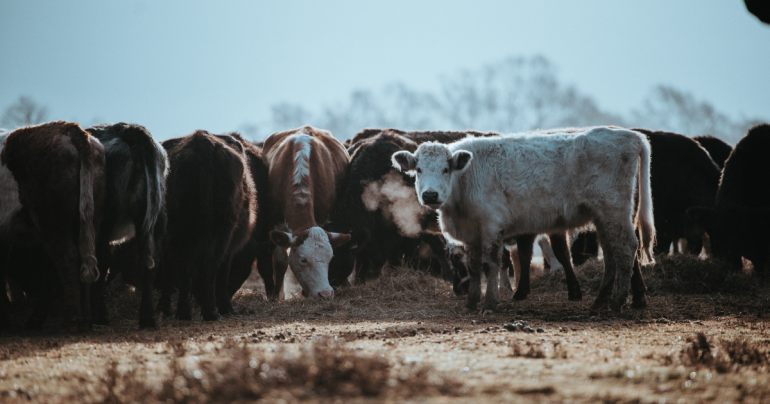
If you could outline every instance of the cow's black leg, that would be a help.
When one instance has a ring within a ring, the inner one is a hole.
[[[511,257],[511,255],[506,248],[502,254],[501,272],[504,271],[509,277],[514,276],[514,266]]]
[[[141,284],[142,292],[139,316],[139,324],[140,328],[156,328],[157,325],[153,309],[154,304],[153,301],[153,287],[155,275],[155,269],[143,268],[141,275]]]
[[[468,257],[468,262],[469,284],[468,295],[466,305],[466,309],[472,311],[476,311],[477,305],[481,297],[481,287],[480,282],[482,267],[482,255],[481,246],[472,246],[466,245],[466,253]]]
[[[6,329],[10,328],[10,321],[8,315],[8,309],[9,305],[8,296],[6,290],[7,279],[6,275],[8,254],[9,250],[8,251],[9,246],[5,242],[0,242],[0,335]]]
[[[229,273],[226,293],[228,298],[232,299],[235,294],[241,287],[252,273],[254,261],[258,254],[260,248],[254,239],[250,238],[246,245],[237,253],[233,255]]]
[[[202,265],[202,270],[199,272],[200,276],[200,292],[201,315],[205,321],[216,321],[221,318],[217,310],[216,303],[217,276],[219,271],[219,266],[216,259],[214,251],[208,251],[204,253],[204,259]]]
[[[452,281],[453,277],[452,269],[449,263],[446,258],[446,254],[444,253],[446,246],[442,239],[436,235],[430,235],[426,238],[428,239],[428,243],[434,254],[438,259],[442,269],[442,276],[444,280],[448,281]]]
[[[227,315],[232,313],[233,311],[230,295],[228,292],[229,276],[232,260],[232,255],[228,255],[224,259],[218,270],[216,277],[216,292],[215,290],[216,304],[220,315]]]
[[[92,323],[99,325],[109,325],[108,313],[104,299],[104,291],[106,283],[106,278],[108,270],[111,266],[111,253],[109,249],[109,243],[104,240],[100,240],[96,247],[97,258],[100,277],[91,285],[90,290],[91,298],[90,298],[92,314]]]
[[[664,235],[657,235],[656,244],[654,247],[653,251],[655,255],[661,254],[666,255],[670,252],[671,244],[675,241],[670,238]],[[678,245],[676,246],[674,247],[675,251],[678,250]],[[602,242],[602,246],[606,245]]]
[[[499,283],[501,256],[503,248],[502,242],[498,241],[489,244],[485,244],[482,249],[482,264],[487,275],[487,287],[484,305],[481,313],[482,315],[496,312],[499,301]]]
[[[279,298],[278,297],[283,289],[284,281],[285,274],[289,266],[287,253],[285,249],[278,247],[273,250],[272,257],[273,267],[275,279],[275,284],[274,288],[275,298]]]
[[[696,236],[694,237],[690,237],[686,238],[687,242],[687,250],[683,252],[692,254],[696,256],[700,254],[703,248],[703,236]]]
[[[275,288],[275,274],[273,260],[273,250],[277,247],[273,246],[258,249],[256,257],[257,263],[257,270],[264,283],[266,296],[270,300],[275,300],[278,296],[278,292]]]
[[[192,311],[190,298],[192,287],[192,280],[190,276],[187,276],[179,280],[179,293],[177,305],[176,318],[180,320],[192,320]]]
[[[637,257],[634,257],[633,272],[631,279],[632,301],[632,307],[637,308],[642,308],[647,307],[646,292],[647,289],[641,272],[641,268]]]
[[[572,301],[577,301],[582,300],[582,293],[580,289],[580,284],[575,274],[571,261],[571,257],[566,232],[560,232],[549,235],[550,240],[554,255],[564,268],[568,291],[568,299]]]
[[[521,271],[516,291],[513,296],[513,300],[524,300],[530,292],[530,269],[533,251],[533,246],[536,235],[528,234],[526,235],[520,235],[516,237]]]

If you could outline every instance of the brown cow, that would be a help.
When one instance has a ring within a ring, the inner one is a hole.
[[[81,128],[78,124],[59,121],[15,130],[6,138],[1,157],[18,184],[19,199],[22,206],[20,222],[34,223],[34,231],[40,239],[54,264],[63,288],[62,310],[65,324],[77,324],[82,328],[90,327],[89,285],[99,278],[95,248],[95,240],[102,217],[105,188],[105,150],[101,143]],[[36,328],[41,327],[48,310],[36,310],[27,327]],[[50,296],[46,296],[43,304],[50,304]],[[0,273],[4,284],[6,274]]]
[[[264,142],[263,158],[269,169],[269,184],[271,203],[275,210],[272,225],[271,240],[278,246],[291,249],[289,257],[289,265],[303,289],[303,293],[313,298],[332,299],[333,291],[328,280],[328,266],[333,254],[332,247],[340,246],[350,241],[350,235],[326,232],[318,225],[326,222],[339,189],[344,179],[349,156],[343,145],[327,131],[306,126],[273,134]]]
[[[176,318],[184,320],[191,320],[190,294],[195,286],[195,291],[201,304],[201,313],[205,321],[219,320],[221,314],[229,314],[232,310],[227,286],[232,256],[241,249],[248,240],[256,219],[256,195],[243,145],[237,137],[228,135],[213,135],[205,131],[199,130],[185,137],[167,140],[162,143],[168,154],[170,169],[167,180],[166,210],[168,220],[163,252],[162,274],[163,292],[158,306],[165,315],[170,315],[170,299],[175,282],[180,289]]]

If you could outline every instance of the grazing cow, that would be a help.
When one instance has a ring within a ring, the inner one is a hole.
[[[442,254],[444,249],[442,241],[435,235],[422,234],[425,225],[430,220],[425,217],[429,210],[421,207],[413,192],[414,180],[393,169],[390,157],[394,152],[401,150],[416,150],[417,144],[395,133],[387,132],[362,140],[357,144],[349,165],[347,177],[331,215],[326,230],[349,233],[354,241],[335,249],[329,269],[329,279],[332,286],[347,285],[347,279],[355,267],[357,283],[363,283],[368,278],[375,277],[386,262],[399,265],[406,254],[407,261],[420,255],[422,238],[430,244],[438,243]],[[450,266],[446,265],[448,275]]]
[[[354,150],[360,145],[360,141],[375,136],[379,133],[392,133],[409,139],[418,144],[431,141],[447,144],[461,140],[468,137],[483,137],[500,136],[496,132],[463,131],[404,131],[396,129],[365,129],[353,136],[354,143],[350,150]],[[514,295],[514,300],[524,300],[530,292],[530,269],[534,244],[537,234],[521,234],[516,237],[516,242],[518,246],[516,259],[520,264],[520,276],[517,289]],[[549,235],[554,249],[554,254],[564,266],[568,287],[568,300],[582,300],[582,295],[579,282],[574,273],[573,267],[569,259],[570,253],[566,237],[562,231]],[[514,258],[512,248],[503,263],[507,268],[513,269],[514,265],[507,266]]]
[[[448,145],[437,143],[423,143],[415,152],[399,151],[392,156],[394,166],[404,171],[416,173],[416,191],[421,204],[437,210],[442,231],[465,244],[469,252],[471,281],[467,304],[467,310],[474,310],[481,296],[480,279],[481,266],[488,274],[487,293],[482,314],[496,311],[498,302],[497,281],[503,246],[506,240],[523,234],[560,233],[566,238],[566,231],[593,222],[605,252],[605,273],[598,297],[592,306],[593,310],[604,309],[609,302],[614,310],[620,310],[627,299],[629,284],[633,283],[634,305],[646,305],[645,288],[640,269],[635,259],[638,242],[634,230],[635,192],[639,183],[636,222],[640,228],[642,259],[654,260],[652,250],[655,233],[652,215],[652,201],[649,182],[650,146],[644,135],[632,131],[600,127],[577,133],[547,134],[538,133],[465,139]],[[617,274],[617,287],[613,296],[612,292]]]
[[[17,129],[6,136],[2,153],[2,163],[13,174],[11,179],[6,171],[2,176],[3,188],[12,192],[3,196],[3,214],[6,240],[14,240],[19,231],[33,234],[41,243],[53,263],[62,292],[61,308],[66,325],[77,324],[80,329],[89,328],[91,320],[89,286],[100,277],[95,250],[97,233],[101,222],[105,189],[105,150],[99,141],[91,136],[77,124],[60,121]],[[36,309],[27,324],[27,328],[40,328],[45,320],[53,295],[43,293]],[[15,180],[18,191],[18,203],[15,200],[9,180]],[[3,264],[0,276],[4,285],[6,277]],[[4,305],[7,298],[1,298],[0,304]],[[22,205],[19,211],[17,203]]]
[[[692,138],[696,141],[707,151],[712,159],[720,169],[720,170],[724,168],[724,164],[727,159],[733,150],[731,146],[723,140],[713,136],[707,135],[705,136],[697,136]]]
[[[767,274],[770,263],[770,236],[767,231],[770,221],[770,167],[767,160],[770,150],[770,124],[761,124],[751,128],[739,142],[726,162],[714,206],[704,206],[692,207],[687,210],[687,215],[704,228],[709,236],[713,255],[717,258],[725,260],[737,268],[742,268],[741,256],[752,262],[755,271]]]
[[[114,259],[110,246],[124,243],[130,240],[136,244],[131,250],[138,256],[130,261],[138,266],[132,268],[125,265],[115,265],[111,273],[120,268],[137,273],[139,285],[143,291],[140,309],[140,328],[155,327],[154,306],[152,295],[156,261],[159,257],[156,253],[164,231],[163,226],[156,226],[162,214],[168,162],[165,150],[142,125],[119,123],[97,125],[86,129],[89,133],[99,139],[105,148],[106,158],[106,190],[104,214],[96,249],[101,273],[106,276],[107,269],[113,267]],[[102,297],[105,278],[103,275],[93,286],[94,306],[94,323],[107,324],[108,320]]]
[[[327,131],[306,126],[273,134],[264,141],[263,159],[269,168],[269,188],[271,203],[273,208],[270,238],[275,244],[284,249],[290,248],[289,265],[302,288],[304,294],[312,298],[333,299],[333,290],[328,281],[328,266],[333,254],[333,247],[338,247],[350,241],[351,235],[324,231],[319,225],[325,224],[333,207],[337,195],[344,181],[349,160],[349,156],[342,144]]]
[[[217,321],[221,314],[230,314],[232,310],[228,288],[230,267],[233,255],[239,251],[248,240],[256,220],[256,195],[243,145],[234,135],[213,135],[208,132],[199,130],[185,137],[164,141],[163,146],[168,153],[170,168],[167,181],[166,206],[168,221],[164,243],[162,270],[163,274],[162,293],[159,306],[164,315],[171,315],[170,299],[174,284],[178,284],[179,294],[176,317],[183,320],[191,320],[190,294],[194,285],[197,297],[201,304],[201,313],[205,321]]]
[[[654,201],[654,220],[657,238],[656,253],[667,253],[672,243],[677,244],[680,238],[686,239],[687,243],[686,251],[697,255],[702,250],[704,230],[687,218],[686,209],[692,206],[713,206],[719,182],[721,172],[709,155],[696,141],[680,134],[642,129],[631,129],[647,136],[652,149],[651,175],[652,197]]]
[[[770,4],[765,0],[744,0],[747,10],[754,15],[761,21],[767,24],[770,24]]]

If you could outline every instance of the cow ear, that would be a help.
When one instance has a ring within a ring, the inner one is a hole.
[[[296,238],[290,233],[285,232],[277,230],[270,231],[270,237],[274,244],[280,247],[285,248],[289,248]]]
[[[686,214],[690,220],[699,225],[706,227],[711,227],[712,221],[713,221],[714,209],[706,207],[694,206],[696,207],[691,207],[686,210]]]
[[[404,150],[396,152],[392,156],[392,160],[393,166],[403,172],[407,172],[416,168],[417,160],[415,155],[408,151]]]
[[[336,248],[341,246],[345,244],[351,240],[350,234],[337,233],[327,232],[327,236],[332,247]]]
[[[453,153],[451,160],[452,169],[458,171],[462,171],[466,168],[473,158],[472,153],[464,150],[458,150]]]

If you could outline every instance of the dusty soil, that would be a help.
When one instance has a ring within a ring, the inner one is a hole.
[[[453,296],[450,284],[408,269],[386,270],[382,278],[366,285],[339,290],[333,302],[324,303],[295,298],[279,302],[266,302],[258,279],[251,279],[233,300],[237,314],[214,323],[161,319],[158,330],[138,330],[138,294],[119,284],[111,285],[112,324],[86,334],[60,335],[53,319],[43,333],[18,333],[0,338],[0,402],[134,402],[369,401],[552,402],[770,402],[770,329],[767,324],[770,290],[768,283],[749,274],[723,272],[719,264],[694,258],[669,258],[645,270],[649,289],[649,308],[592,316],[587,312],[601,277],[601,261],[590,261],[578,269],[585,299],[569,303],[562,275],[535,271],[532,295],[524,302],[504,301],[496,315],[461,314],[465,298]]]

